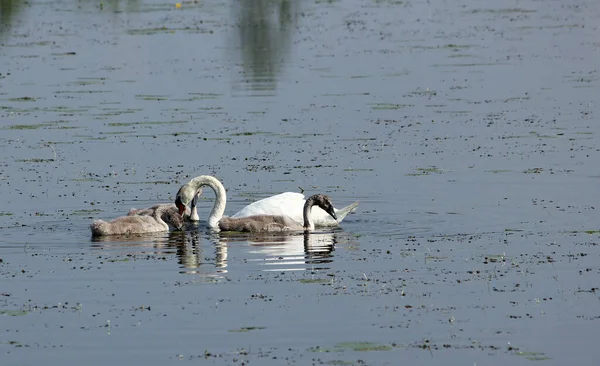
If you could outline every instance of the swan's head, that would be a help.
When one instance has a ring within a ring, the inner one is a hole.
[[[183,229],[185,224],[182,216],[173,210],[167,210],[162,216],[163,221],[164,221],[170,226],[176,229],[177,230],[181,230]]]
[[[175,203],[181,216],[185,212],[185,208],[192,203],[192,207],[196,207],[196,197],[202,193],[202,189],[195,189],[189,183],[182,186],[177,193]]]
[[[333,218],[337,221],[337,218],[333,204],[330,198],[326,195],[321,194],[317,194],[310,197],[309,200],[312,200],[313,204],[316,205],[321,208],[325,211]]]

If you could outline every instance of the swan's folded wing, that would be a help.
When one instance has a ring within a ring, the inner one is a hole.
[[[298,222],[303,222],[302,213],[305,201],[305,198],[303,194],[295,192],[287,192],[269,197],[255,202],[245,207],[231,217],[235,218],[239,218],[257,215],[275,215],[288,216]]]

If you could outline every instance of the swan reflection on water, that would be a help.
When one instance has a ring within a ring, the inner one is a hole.
[[[92,247],[106,251],[116,251],[120,252],[127,251],[128,254],[137,255],[171,256],[175,254],[182,269],[179,273],[198,274],[209,280],[221,278],[227,271],[227,245],[219,243],[209,244],[214,247],[214,258],[204,255],[203,250],[207,249],[209,245],[202,245],[203,236],[196,229],[190,232],[182,231],[171,231],[167,233],[134,235],[117,235],[92,238]]]
[[[321,232],[278,234],[254,234],[227,232],[215,233],[195,228],[189,231],[172,231],[167,233],[132,236],[115,236],[92,238],[92,247],[100,250],[137,255],[171,256],[176,255],[181,268],[180,273],[198,275],[204,280],[213,282],[224,278],[231,269],[231,263],[228,264],[228,251],[233,249],[235,253],[235,270],[284,271],[322,270],[329,269],[334,259],[334,252],[336,245],[350,242],[352,235],[339,229]]]
[[[333,252],[338,241],[338,236],[345,234],[339,229],[335,231],[303,233],[277,234],[264,234],[220,233],[219,242],[229,245],[239,244],[241,248],[246,248],[247,256],[246,262],[252,267],[256,265],[262,266],[256,269],[268,271],[316,270],[329,269],[328,265],[333,261]],[[248,245],[243,246],[244,242]]]

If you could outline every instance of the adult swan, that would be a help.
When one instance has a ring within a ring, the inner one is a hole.
[[[240,218],[259,215],[265,215],[288,216],[293,220],[300,223],[304,222],[303,213],[306,199],[302,193],[287,192],[269,197],[250,204],[231,217],[234,218]],[[224,187],[220,181],[213,176],[203,175],[194,178],[189,182],[181,187],[177,193],[175,203],[181,213],[184,211],[187,205],[191,203],[198,190],[205,186],[211,187],[215,193],[216,199],[208,220],[208,226],[214,229],[218,229],[218,222],[222,218],[226,204],[226,192]],[[310,214],[311,220],[316,227],[327,227],[336,226],[351,212],[359,205],[358,201],[339,210],[334,208],[337,220],[318,206],[313,207]],[[195,205],[192,204],[191,220],[199,220]]]

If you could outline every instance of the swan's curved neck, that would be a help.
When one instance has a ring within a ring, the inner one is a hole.
[[[315,203],[314,202],[312,198],[310,198],[306,200],[303,211],[304,225],[303,223],[304,230],[314,231],[314,224],[310,216],[311,210]]]
[[[208,226],[211,228],[218,228],[218,222],[223,216],[225,210],[226,202],[226,192],[224,187],[222,183],[217,179],[211,176],[203,175],[204,176],[199,176],[191,180],[189,183],[193,188],[197,190],[204,186],[209,186],[215,193],[216,199],[208,219]]]
[[[167,209],[167,207],[165,206],[160,206],[155,210],[154,215],[154,219],[157,220],[158,223],[163,226],[168,227],[168,224],[164,221],[162,217],[165,212]]]

